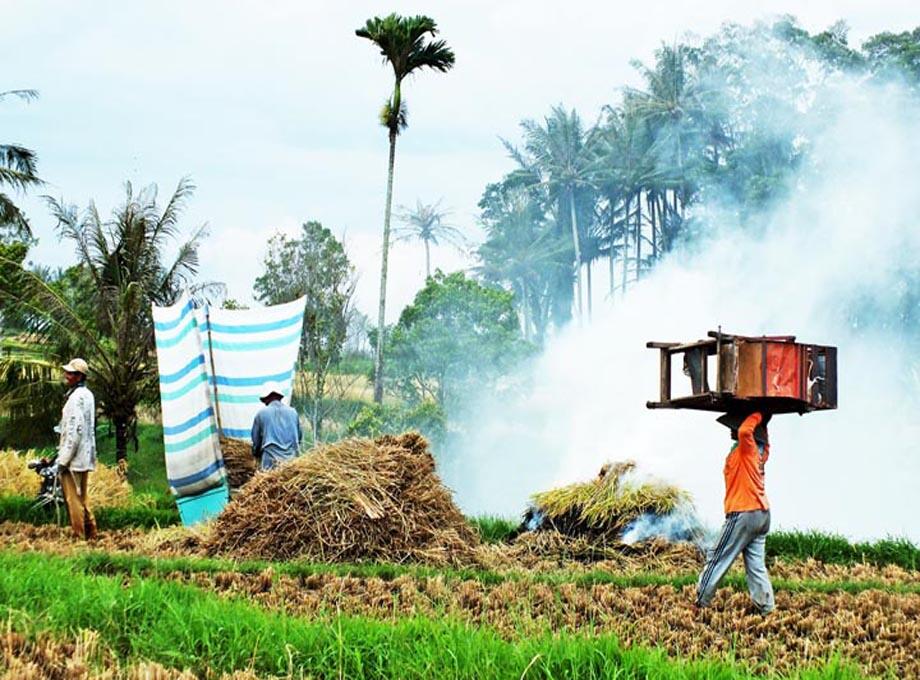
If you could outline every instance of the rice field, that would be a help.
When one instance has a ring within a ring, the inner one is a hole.
[[[75,541],[64,527],[3,521],[0,525],[0,604],[8,625],[0,648],[0,667],[7,677],[111,678],[424,677],[815,678],[920,677],[920,573],[905,556],[879,551],[875,560],[848,559],[837,550],[835,563],[800,557],[787,545],[798,540],[803,551],[817,539],[815,534],[781,535],[789,556],[773,556],[771,571],[777,593],[777,611],[764,619],[748,611],[743,571],[736,567],[726,580],[711,609],[697,615],[691,608],[698,561],[692,549],[648,545],[629,554],[588,561],[546,548],[538,564],[514,543],[483,542],[480,563],[466,567],[372,562],[248,561],[207,557],[202,549],[207,534],[177,527],[109,529],[91,545]]]
[[[902,539],[859,543],[819,533],[773,533],[768,540],[769,566],[776,591],[777,610],[766,618],[751,612],[740,561],[728,575],[710,610],[694,611],[694,585],[704,557],[694,545],[655,540],[626,545],[608,539],[631,518],[650,509],[666,511],[685,501],[678,489],[633,483],[627,464],[607,468],[594,480],[536,496],[535,505],[556,522],[539,531],[522,531],[519,521],[499,517],[463,518],[436,477],[424,440],[416,435],[341,442],[273,476],[261,474],[243,486],[223,518],[196,530],[179,526],[176,511],[136,493],[120,507],[97,507],[100,538],[89,544],[76,540],[55,512],[35,509],[21,487],[29,478],[10,473],[7,492],[0,491],[0,614],[6,622],[0,637],[0,678],[112,679],[277,678],[920,678],[920,548]],[[15,472],[17,461],[6,460],[6,470]]]

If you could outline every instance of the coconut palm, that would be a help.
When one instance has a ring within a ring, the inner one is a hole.
[[[114,424],[117,460],[126,459],[128,442],[135,437],[138,404],[147,399],[155,400],[158,372],[155,364],[151,304],[172,305],[183,290],[218,292],[219,284],[195,285],[199,265],[198,247],[205,228],[198,228],[189,240],[179,244],[174,260],[166,260],[166,249],[172,250],[179,235],[179,217],[195,186],[183,179],[163,209],[159,209],[155,184],[137,193],[127,182],[125,199],[108,220],[103,219],[93,202],[82,214],[73,206],[49,199],[50,210],[57,220],[59,236],[75,244],[78,264],[72,271],[74,280],[66,287],[46,280],[38,273],[24,270],[16,290],[2,290],[29,320],[29,328],[45,358],[58,363],[78,354],[88,360],[99,409]]]
[[[453,67],[455,59],[454,53],[443,40],[435,40],[438,30],[434,20],[426,16],[403,17],[394,13],[384,17],[375,17],[367,21],[364,27],[356,30],[356,35],[371,41],[379,48],[384,62],[392,67],[394,75],[394,88],[391,95],[384,104],[380,113],[380,122],[388,131],[389,142],[388,173],[384,223],[377,337],[374,374],[374,400],[381,404],[383,393],[383,358],[388,250],[389,244],[396,143],[397,136],[407,127],[407,113],[402,94],[402,82],[412,73],[427,68],[445,72]]]
[[[41,180],[37,177],[36,156],[33,151],[15,144],[0,144],[0,189],[7,187],[20,191],[41,184]],[[21,211],[7,194],[0,190],[0,227],[11,227],[16,237],[31,237],[30,224]],[[11,90],[0,93],[0,102],[12,96],[26,101],[34,100],[38,96],[36,90]]]
[[[401,222],[401,226],[397,227],[395,231],[397,239],[402,241],[415,240],[423,241],[425,247],[426,279],[431,277],[430,252],[430,245],[438,246],[441,242],[449,244],[461,250],[466,244],[466,240],[461,231],[452,225],[445,222],[448,212],[440,208],[441,200],[433,204],[424,204],[418,200],[415,208],[411,209],[405,206],[401,206],[397,215]]]
[[[560,223],[568,222],[572,240],[574,259],[573,265],[576,287],[576,309],[580,319],[582,314],[582,279],[581,270],[583,259],[581,244],[587,222],[594,211],[595,188],[593,183],[597,165],[596,145],[598,132],[594,126],[586,131],[576,111],[567,112],[562,106],[556,106],[542,124],[526,119],[521,125],[524,131],[524,146],[522,152],[506,142],[506,147],[511,155],[523,168],[531,171],[547,189],[550,200],[555,203]],[[586,218],[579,226],[579,212]]]
[[[607,118],[598,137],[599,168],[595,174],[595,181],[608,202],[606,214],[608,224],[604,231],[608,241],[608,253],[611,257],[618,252],[622,261],[620,290],[625,292],[628,281],[628,273],[630,240],[635,250],[634,258],[636,279],[640,276],[642,260],[642,244],[644,239],[642,224],[642,202],[643,192],[648,192],[658,179],[655,160],[650,153],[651,141],[648,127],[628,101],[622,110],[607,108]],[[613,290],[613,262],[610,261],[611,294]],[[614,239],[620,239],[620,246],[615,245]]]
[[[664,45],[657,51],[654,67],[648,67],[638,62],[634,63],[646,81],[646,90],[628,89],[626,96],[628,105],[638,117],[646,122],[654,138],[654,146],[659,168],[668,178],[672,194],[671,211],[679,217],[681,208],[689,199],[690,181],[702,156],[703,137],[708,133],[705,111],[702,104],[703,90],[688,65],[687,47],[680,45],[671,47]]]
[[[571,245],[557,234],[553,224],[546,221],[540,213],[539,207],[533,205],[524,192],[515,192],[501,216],[485,224],[488,239],[476,250],[481,263],[475,270],[487,281],[509,285],[512,289],[521,312],[525,340],[535,339],[539,346],[543,343],[548,319],[553,283],[559,270],[567,270],[571,261]]]

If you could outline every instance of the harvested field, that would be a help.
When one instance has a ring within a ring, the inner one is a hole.
[[[7,548],[22,551],[46,552],[56,554],[71,554],[77,551],[90,550],[102,550],[121,553],[140,552],[140,545],[149,533],[139,529],[112,531],[100,531],[96,540],[88,542],[76,537],[69,526],[37,525],[9,522],[2,522],[0,526],[0,544]]]
[[[121,667],[115,655],[106,649],[97,632],[83,629],[78,635],[66,640],[58,640],[44,633],[33,640],[8,628],[0,637],[0,680],[197,680],[198,676],[190,672],[167,668],[157,663],[145,663]],[[257,675],[241,670],[231,675],[224,674],[220,676],[221,680],[257,680]]]
[[[757,671],[776,670],[787,673],[837,653],[857,663],[867,673],[882,674],[892,669],[900,677],[917,677],[920,672],[920,594],[899,595],[869,590],[855,595],[844,593],[777,593],[777,611],[765,618],[749,612],[747,593],[722,589],[711,608],[697,617],[692,610],[693,586],[676,589],[671,586],[624,587],[607,584],[580,586],[572,583],[556,585],[512,580],[493,585],[474,580],[447,583],[441,578],[416,578],[405,575],[389,581],[319,574],[298,578],[266,572],[259,574],[222,573],[173,576],[179,580],[308,617],[339,613],[393,621],[412,616],[445,616],[496,629],[506,639],[552,631],[615,633],[625,644],[658,644],[677,657],[736,656]]]
[[[453,502],[450,491],[441,484],[425,439],[415,432],[395,437],[347,440],[319,448],[279,468],[257,476],[239,492],[216,521],[206,546],[210,554],[241,558],[284,559],[303,558],[335,562],[380,560],[394,562],[414,561],[438,564],[468,563],[474,559],[477,536]]]
[[[252,454],[252,446],[244,440],[226,437],[220,437],[220,445],[226,470],[228,483],[231,489],[238,489],[251,480],[257,470],[256,460]]]
[[[482,547],[479,551],[479,561],[482,565],[496,570],[511,569],[525,569],[538,572],[568,569],[576,572],[589,569],[623,573],[654,572],[668,574],[694,572],[702,566],[702,556],[698,548],[688,542],[673,543],[657,540],[631,545],[622,544],[598,545],[583,537],[570,537],[555,531],[524,532],[510,544],[494,544]]]
[[[608,548],[595,560],[587,561],[576,559],[575,550],[565,547],[554,553],[541,545],[539,551],[516,543],[509,545],[481,545],[476,550],[475,565],[498,573],[519,574],[568,574],[575,578],[582,574],[597,572],[621,575],[658,574],[665,576],[696,576],[702,563],[695,548],[688,544],[669,544],[660,540],[632,546],[622,546],[622,550]],[[76,538],[68,527],[0,522],[0,544],[9,549],[65,555],[88,551],[161,557],[199,557],[205,555],[204,545],[210,527],[188,528],[179,526],[150,530],[136,529],[100,532],[96,541],[89,543]],[[920,571],[907,570],[894,565],[880,566],[868,564],[843,565],[827,564],[811,559],[803,561],[777,559],[770,564],[771,578],[822,583],[867,583],[895,586],[899,585],[920,586]],[[744,572],[740,559],[728,574],[739,576]],[[551,539],[553,533],[529,534],[532,540]]]
[[[22,453],[7,450],[0,452],[0,495],[12,495],[33,498],[38,493],[41,482],[39,476],[27,467],[27,462],[40,456],[34,451]],[[132,502],[132,488],[116,468],[97,463],[96,470],[89,475],[89,496],[95,507],[125,507]]]
[[[772,576],[804,589],[777,588],[777,611],[765,618],[750,613],[748,595],[737,582],[720,590],[711,608],[696,616],[693,611],[694,589],[686,580],[694,578],[699,565],[692,548],[654,542],[618,556],[609,552],[601,561],[548,560],[546,546],[539,546],[538,558],[501,556],[505,561],[477,578],[462,572],[393,572],[381,578],[371,569],[358,577],[317,570],[286,572],[283,564],[266,567],[261,573],[237,570],[170,568],[149,573],[157,578],[186,583],[291,615],[319,620],[339,614],[395,623],[416,617],[446,618],[493,629],[508,641],[549,633],[614,634],[627,645],[659,645],[675,657],[701,659],[708,657],[737,658],[753,670],[790,673],[838,653],[872,675],[891,671],[896,677],[917,677],[920,669],[920,593],[885,591],[910,584],[920,585],[920,573],[893,567],[827,565],[814,561],[773,563]],[[0,542],[12,549],[70,554],[102,548],[115,553],[173,556],[199,552],[200,535],[177,528],[148,532],[108,532],[94,545],[76,541],[64,527],[0,524]],[[103,567],[102,573],[120,574],[128,583],[136,577],[126,562],[125,567]],[[511,554],[533,546],[481,546],[494,556],[504,550]],[[644,575],[665,579],[670,573],[673,583],[642,585]],[[590,578],[590,574],[622,575],[627,581],[608,581]],[[571,539],[559,538],[550,548],[571,549]],[[862,592],[845,592],[862,581]],[[820,583],[827,583],[835,592],[823,592]],[[737,577],[741,572],[740,562],[732,573]]]

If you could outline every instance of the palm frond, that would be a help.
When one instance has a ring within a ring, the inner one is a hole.
[[[62,336],[74,339],[76,344],[90,347],[101,355],[105,355],[105,348],[97,335],[67,301],[38,274],[22,268],[19,263],[0,256],[0,264],[20,268],[21,275],[16,278],[16,288],[3,290],[3,295],[19,310],[32,318],[32,329],[39,341],[49,341]]]
[[[154,299],[158,304],[168,304],[176,291],[191,286],[196,275],[200,264],[198,251],[201,239],[205,237],[208,233],[207,225],[202,225],[192,236],[189,240],[182,244],[173,262],[163,275],[160,283],[156,288]]]
[[[151,242],[159,246],[162,238],[175,236],[179,218],[186,205],[188,200],[193,194],[196,188],[190,177],[183,177],[179,182],[176,189],[173,193],[158,219],[154,223],[151,235]],[[155,197],[152,203],[155,207]]]
[[[441,72],[448,72],[455,65],[455,54],[443,40],[436,40],[418,47],[410,52],[406,67],[406,76],[421,68],[429,68]]]
[[[31,101],[37,99],[39,95],[37,90],[31,89],[17,89],[0,92],[0,101],[10,97],[15,97],[25,101]]]
[[[36,176],[37,170],[37,155],[32,151],[19,145],[3,144],[0,147],[0,167],[5,169],[14,171],[25,178],[23,186],[33,185],[42,183],[40,179]]]
[[[28,239],[31,238],[32,234],[30,225],[26,217],[10,198],[5,193],[0,193],[0,227],[12,227],[15,237]]]

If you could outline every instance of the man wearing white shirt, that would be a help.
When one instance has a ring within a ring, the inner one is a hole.
[[[72,528],[79,538],[96,539],[97,530],[96,522],[88,502],[88,474],[95,469],[96,457],[95,428],[95,405],[94,394],[85,386],[89,366],[83,359],[75,358],[63,367],[66,383],[70,388],[62,414],[57,459],[61,484]]]

